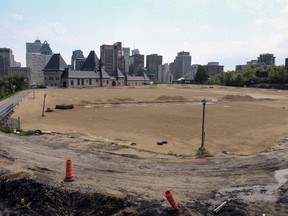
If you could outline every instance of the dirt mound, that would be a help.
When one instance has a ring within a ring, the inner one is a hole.
[[[223,97],[222,96],[222,100],[238,101],[253,101],[257,100],[252,97],[248,95],[241,95],[235,94],[237,95],[227,95]]]
[[[185,97],[181,96],[171,96],[163,95],[155,99],[155,101],[187,101],[187,99]]]

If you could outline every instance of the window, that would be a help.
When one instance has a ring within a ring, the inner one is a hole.
[[[96,79],[96,82],[98,82],[98,79]]]
[[[74,80],[71,80],[70,82],[71,86],[74,86]]]
[[[77,85],[80,85],[80,79],[77,79]]]
[[[92,85],[92,81],[93,80],[89,79],[89,85]]]
[[[109,84],[109,80],[107,80],[107,84]]]

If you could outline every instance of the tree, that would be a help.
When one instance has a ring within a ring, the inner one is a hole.
[[[208,75],[203,66],[199,65],[197,69],[197,71],[195,75],[194,80],[197,84],[202,84],[206,83],[206,80],[207,82],[209,76]]]

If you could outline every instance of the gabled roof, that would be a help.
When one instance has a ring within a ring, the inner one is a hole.
[[[112,72],[111,76],[118,78],[125,78],[125,77],[122,73],[119,68],[117,68]]]
[[[82,66],[82,70],[91,71],[99,69],[99,59],[96,54],[95,51],[90,51],[89,55],[87,57]]]
[[[54,70],[59,71],[57,70],[64,71],[64,69],[68,67],[67,65],[60,54],[53,54],[53,55],[43,70],[45,71]]]
[[[148,77],[144,71],[139,71],[137,74],[137,76],[143,76],[144,78],[144,80],[150,81],[149,77]]]
[[[103,67],[102,68],[101,72],[102,70],[102,78],[105,79],[110,79],[110,77],[106,71],[105,71]]]

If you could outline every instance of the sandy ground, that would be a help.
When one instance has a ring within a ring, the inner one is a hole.
[[[23,137],[12,135],[0,134],[0,176],[13,177],[31,177],[46,183],[69,189],[80,190],[86,192],[100,191],[117,196],[130,196],[139,201],[152,200],[161,204],[164,208],[168,208],[169,204],[163,195],[164,191],[170,189],[181,206],[181,215],[203,215],[203,209],[216,206],[228,198],[245,204],[245,209],[252,215],[288,215],[286,195],[288,190],[288,166],[287,162],[288,150],[288,101],[287,92],[283,91],[257,89],[170,85],[158,86],[82,89],[54,89],[36,90],[34,99],[31,93],[17,108],[12,117],[21,117],[21,128],[25,130],[36,129],[58,132],[50,135],[36,135]],[[205,128],[206,134],[205,145],[212,157],[196,158],[195,154],[201,143],[202,106],[200,102],[203,98],[207,99]],[[72,183],[63,183],[66,159],[73,160],[73,174],[76,180]],[[56,104],[74,104],[75,110],[62,110],[54,109]],[[51,108],[55,111],[47,113],[42,117],[43,98],[46,92],[46,106]],[[157,141],[167,140],[167,144],[157,146]]]
[[[132,147],[142,150],[166,154],[189,155],[194,155],[201,144],[202,105],[200,101],[205,97],[208,101],[205,114],[205,146],[211,154],[226,151],[245,155],[263,151],[280,139],[288,135],[288,97],[287,92],[261,89],[233,88],[220,87],[167,85],[152,86],[84,89],[54,89],[36,90],[34,100],[32,94],[17,108],[13,116],[21,118],[21,126],[22,130],[38,129],[56,132],[73,133],[77,132],[84,133],[92,139],[129,146],[132,142],[137,144]],[[60,104],[73,104],[76,108],[72,110],[65,110],[53,109]],[[41,117],[44,98],[43,94],[47,94],[45,108],[49,107],[55,111],[50,113],[45,112],[45,116]],[[166,140],[169,144],[160,146],[156,142]]]

